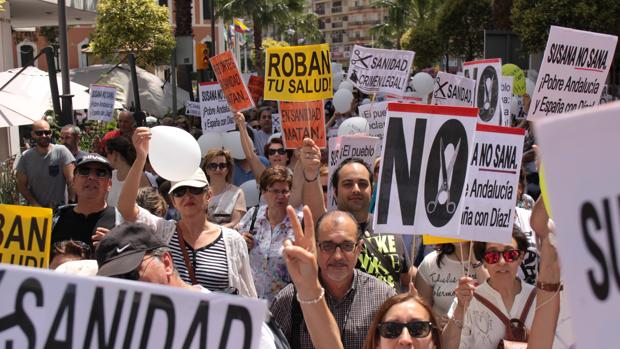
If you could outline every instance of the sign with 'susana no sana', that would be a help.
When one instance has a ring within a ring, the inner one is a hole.
[[[583,31],[555,26],[551,27],[540,70],[531,100],[528,116],[528,120],[569,112],[579,109],[591,107],[598,104],[612,63],[618,38],[617,36]]]
[[[206,133],[209,132],[226,132],[235,129],[236,125],[235,125],[232,113],[223,91],[218,82],[203,82],[199,84],[199,94],[200,102],[202,131]]]
[[[90,98],[87,119],[90,120],[98,120],[107,122],[112,121],[113,117],[116,93],[116,88],[113,86],[91,84],[89,90]]]
[[[439,71],[435,79],[434,87],[431,104],[436,105],[444,105],[459,106],[474,107],[474,95],[475,81],[465,77]]]
[[[361,91],[367,94],[372,94],[382,92],[395,94],[399,96],[404,95],[409,82],[409,78],[415,54],[413,51],[378,49],[354,45],[351,55],[347,78],[357,88]]]
[[[267,312],[265,301],[223,294],[194,291],[167,286],[102,277],[80,277],[44,270],[0,264],[0,291],[3,301],[0,307],[0,342],[4,347],[23,348],[249,348],[260,349],[261,328]]]

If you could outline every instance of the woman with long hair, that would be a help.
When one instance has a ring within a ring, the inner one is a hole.
[[[112,186],[110,191],[106,200],[109,206],[116,206],[117,204],[121,189],[129,171],[136,158],[136,152],[131,142],[124,137],[116,137],[110,139],[105,142],[106,157],[114,169],[112,173]],[[147,173],[143,172],[140,177],[140,187],[148,187],[153,185],[151,181],[152,179],[154,182],[154,178],[149,178]]]
[[[230,228],[234,228],[247,211],[245,197],[243,191],[232,183],[233,171],[233,161],[232,157],[228,151],[221,149],[212,149],[205,155],[202,168],[206,175],[209,182],[212,195],[208,205],[208,219],[212,222]]]

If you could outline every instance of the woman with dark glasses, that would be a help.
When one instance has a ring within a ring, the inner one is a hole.
[[[206,174],[209,182],[211,191],[213,195],[209,201],[207,214],[209,221],[230,228],[234,228],[247,211],[245,197],[243,191],[238,187],[232,184],[233,172],[233,160],[230,152],[222,149],[211,149],[205,156],[203,162],[203,170]]]
[[[193,284],[199,284],[212,291],[222,291],[233,287],[241,295],[249,297],[257,297],[249,264],[248,252],[243,239],[238,232],[209,221],[207,215],[207,206],[211,194],[206,176],[201,169],[197,169],[193,175],[181,181],[172,182],[170,190],[172,204],[177,210],[181,217],[178,222],[155,216],[135,203],[142,170],[146,162],[151,134],[149,128],[139,127],[135,132],[132,138],[136,151],[137,157],[128,174],[121,192],[117,208],[126,221],[148,224],[170,248],[174,263],[184,281]]]
[[[289,165],[292,155],[293,151],[285,149],[281,138],[273,136],[264,147],[264,153],[270,163],[271,167],[279,166],[286,167]]]

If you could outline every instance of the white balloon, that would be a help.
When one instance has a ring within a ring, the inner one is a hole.
[[[223,133],[223,144],[226,149],[230,151],[233,158],[241,160],[245,159],[246,157],[241,144],[240,135],[239,131],[233,131],[231,132],[227,132]]]
[[[340,71],[332,74],[332,85],[334,89],[342,83],[344,78],[344,73],[341,71]]]
[[[201,155],[203,158],[210,149],[219,149],[224,146],[222,133],[218,132],[208,132],[202,134],[197,141],[200,147]]]
[[[353,95],[351,91],[347,89],[340,89],[333,95],[333,104],[336,112],[340,113],[344,113],[348,112],[351,108],[351,104],[353,100]]]
[[[362,117],[352,117],[347,119],[338,127],[338,136],[352,135],[359,134],[368,135],[369,129],[369,125],[366,119]]]
[[[519,115],[520,107],[520,101],[521,97],[519,96],[514,96],[513,94],[510,104],[510,111],[511,115],[517,116]]]
[[[422,95],[426,95],[430,94],[433,90],[434,84],[434,80],[430,74],[424,72],[420,72],[412,77],[410,84],[416,94],[420,96]]]
[[[151,129],[152,136],[149,149],[149,159],[152,166],[156,173],[167,180],[174,181],[180,181],[191,177],[200,166],[201,156],[201,152],[200,147],[195,139],[189,133],[182,129],[168,126],[156,126]]]
[[[241,184],[240,187],[244,193],[246,203],[246,207],[250,207],[258,205],[259,201],[259,189],[256,180],[250,180]]]
[[[346,81],[342,81],[339,85],[338,90],[342,89],[346,89],[352,92],[353,92],[354,86],[349,80],[344,80]]]

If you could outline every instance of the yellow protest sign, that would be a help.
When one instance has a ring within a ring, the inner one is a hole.
[[[265,66],[264,100],[295,101],[300,102],[313,101],[332,98],[333,94],[330,52],[328,44],[267,48]]]
[[[47,268],[49,263],[49,259],[52,223],[52,210],[47,208],[7,205],[0,204],[0,262],[11,264],[43,268]]]
[[[466,242],[467,240],[456,239],[452,238],[447,238],[436,236],[435,236],[424,234],[423,237],[423,244],[426,245],[444,244],[449,243],[453,243]]]

